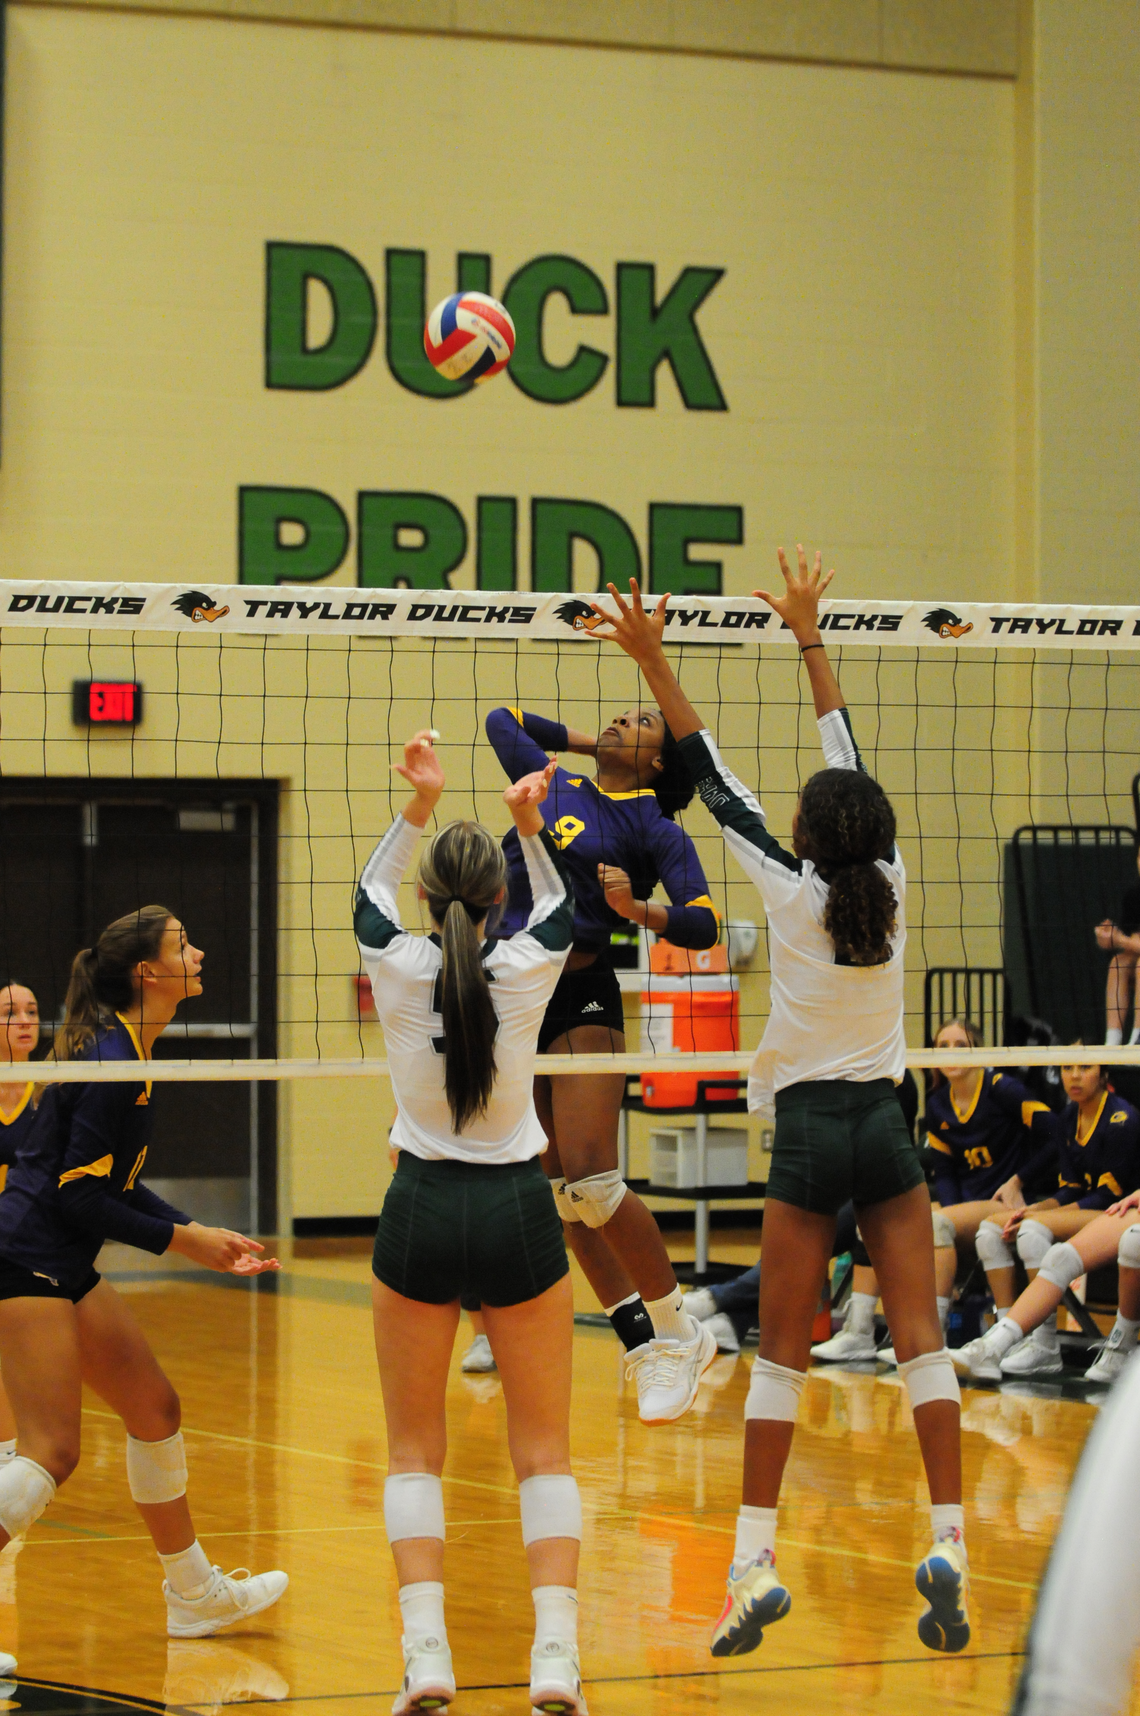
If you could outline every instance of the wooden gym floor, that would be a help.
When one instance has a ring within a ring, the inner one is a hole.
[[[752,1657],[715,1663],[706,1647],[732,1545],[748,1362],[719,1358],[708,1374],[694,1412],[676,1426],[643,1429],[609,1330],[577,1327],[573,1448],[586,1519],[582,1566],[582,1658],[592,1716],[673,1716],[677,1712],[907,1713],[1005,1712],[1012,1692],[1034,1592],[1095,1407],[1050,1388],[966,1391],[964,1452],[973,1583],[974,1642],[962,1659],[935,1658],[918,1645],[912,1567],[927,1545],[926,1495],[904,1391],[898,1382],[852,1372],[814,1372],[807,1385],[781,1516],[780,1562],[794,1608]],[[127,1703],[214,1712],[227,1702],[268,1701],[296,1705],[298,1716],[385,1716],[400,1682],[399,1609],[383,1524],[384,1430],[371,1338],[366,1247],[301,1244],[271,1294],[112,1248],[103,1265],[136,1310],[182,1396],[195,1516],[207,1552],[225,1567],[286,1568],[292,1585],[278,1609],[216,1639],[167,1644],[157,1562],[127,1495],[121,1426],[94,1397],[86,1403],[82,1466],[26,1540],[0,1556],[0,1647],[19,1651],[22,1686],[0,1710],[98,1710],[54,1688],[87,1688]],[[461,1325],[449,1397],[452,1450],[446,1477],[448,1622],[460,1689],[455,1716],[524,1715],[532,1618],[498,1381],[459,1373],[469,1331]],[[717,1257],[752,1257],[717,1235]],[[577,1282],[579,1309],[596,1310],[586,1286]]]

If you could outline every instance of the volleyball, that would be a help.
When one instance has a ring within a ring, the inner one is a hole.
[[[424,345],[429,361],[438,372],[449,380],[467,379],[479,384],[498,374],[509,362],[515,346],[514,323],[503,305],[488,295],[472,291],[453,294],[442,301],[433,309],[425,326]]]

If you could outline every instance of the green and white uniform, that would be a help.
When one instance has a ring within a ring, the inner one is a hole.
[[[534,1064],[539,1028],[569,951],[573,933],[573,899],[556,847],[545,832],[521,840],[534,902],[525,929],[508,940],[486,940],[483,955],[498,1025],[494,1048],[497,1073],[487,1110],[457,1136],[452,1126],[444,1088],[445,1061],[440,1004],[442,953],[438,936],[410,935],[401,926],[396,894],[422,833],[400,816],[382,839],[362,872],[355,912],[355,930],[384,1033],[398,1114],[391,1136],[400,1153],[397,1173],[384,1203],[374,1258],[374,1271],[392,1290],[426,1302],[447,1303],[465,1291],[492,1305],[515,1304],[544,1291],[567,1271],[562,1231],[547,1180],[536,1160],[548,1144],[533,1102]]]

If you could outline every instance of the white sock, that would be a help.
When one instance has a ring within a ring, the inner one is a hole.
[[[951,1302],[950,1297],[943,1297],[939,1296],[936,1300],[937,1310],[940,1326],[944,1334]]]
[[[1126,1318],[1118,1311],[1116,1315],[1115,1325],[1111,1332],[1110,1339],[1119,1332],[1121,1339],[1118,1344],[1129,1346],[1136,1344],[1140,1329],[1140,1320],[1131,1320]],[[0,1443],[0,1448],[10,1445]]]
[[[409,1641],[435,1639],[441,1643],[446,1643],[446,1629],[444,1615],[444,1587],[441,1581],[422,1581],[400,1586],[399,1597],[404,1638]]]
[[[737,1518],[733,1563],[734,1572],[751,1562],[758,1561],[766,1552],[774,1562],[777,1513],[776,1508],[762,1508],[744,1504],[740,1508]]]
[[[1120,1046],[1123,1042],[1123,1030],[1119,1027],[1111,1027],[1106,1029],[1105,1038],[1105,1042],[1106,1046]]]
[[[535,1648],[540,1648],[548,1642],[556,1641],[577,1646],[578,1606],[577,1592],[574,1588],[554,1585],[534,1587],[531,1592],[535,1611]]]
[[[0,1441],[0,1465],[8,1462],[16,1456],[17,1446],[17,1442],[14,1437],[13,1439]]]
[[[202,1595],[212,1576],[212,1566],[199,1542],[195,1540],[193,1544],[184,1551],[169,1555],[159,1555],[167,1583],[177,1595],[192,1599]]]
[[[1003,1319],[1008,1318],[1011,1306],[1003,1307],[996,1306],[994,1316],[995,1321],[994,1326]]]
[[[1007,1314],[984,1337],[987,1347],[993,1356],[1000,1359],[1024,1338],[1024,1332],[1018,1323]]]
[[[960,1504],[932,1504],[930,1509],[933,1540],[937,1542],[946,1539],[952,1539],[965,1557],[964,1522],[964,1507]]]
[[[1034,1333],[1039,1345],[1047,1348],[1059,1350],[1059,1337],[1057,1331],[1057,1314],[1055,1310],[1040,1324]]]
[[[1138,1025],[1133,1028],[1129,1041],[1131,1046],[1140,1043],[1140,1025]]]
[[[850,1299],[849,1328],[852,1333],[870,1334],[874,1328],[875,1295],[853,1292]]]
[[[653,1324],[655,1338],[668,1341],[687,1342],[693,1338],[692,1320],[683,1309],[683,1296],[678,1286],[666,1297],[656,1301],[644,1301],[646,1310]]]

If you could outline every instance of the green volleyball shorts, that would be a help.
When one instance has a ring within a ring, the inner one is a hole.
[[[537,1159],[491,1166],[452,1160],[424,1160],[402,1150],[382,1208],[373,1254],[373,1272],[390,1290],[423,1303],[446,1304],[460,1298],[498,1308],[536,1299],[569,1272],[565,1242],[551,1187]]]
[[[863,1083],[845,1080],[805,1081],[780,1090],[775,1097],[776,1124],[766,1195],[814,1213],[833,1215],[850,1199],[857,1207],[886,1201],[924,1184],[924,1175],[891,1080],[883,1078]]]

